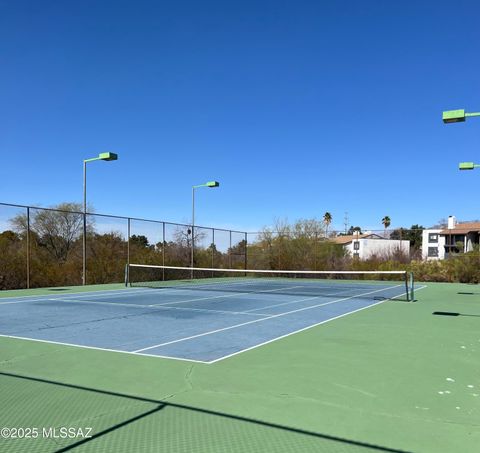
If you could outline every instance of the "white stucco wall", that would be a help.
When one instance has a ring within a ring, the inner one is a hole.
[[[410,251],[410,242],[406,240],[376,239],[368,238],[361,238],[346,245],[347,248],[353,257],[357,252],[360,259],[367,259],[373,255],[386,256],[401,250],[404,254],[409,255]],[[359,242],[359,248],[355,251],[355,242]]]
[[[445,259],[445,236],[441,236],[439,233],[443,230],[441,229],[425,229],[422,233],[422,255],[423,259],[433,260],[440,259]],[[438,257],[428,257],[428,251],[429,247],[433,247],[438,249]],[[438,242],[429,242],[430,234],[438,234]]]

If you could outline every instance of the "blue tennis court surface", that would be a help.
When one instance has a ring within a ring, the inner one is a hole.
[[[239,282],[238,288],[223,291],[221,287],[147,289],[143,288],[127,288],[123,290],[99,291],[86,293],[8,298],[0,299],[0,335],[42,341],[201,362],[212,363],[308,328],[377,304],[391,297],[391,292],[401,293],[401,286],[392,282],[384,282],[380,285],[363,283],[352,289],[338,284],[323,284],[321,290],[307,282],[285,282],[268,289],[253,292],[243,288]]]

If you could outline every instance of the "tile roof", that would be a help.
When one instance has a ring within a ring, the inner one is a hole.
[[[444,235],[455,234],[466,234],[470,232],[480,232],[480,222],[466,222],[464,223],[459,223],[455,225],[455,228],[451,229],[444,229],[438,233]]]
[[[384,238],[376,234],[370,233],[367,234],[338,236],[330,239],[332,241],[338,244],[346,244],[358,239],[369,238],[380,239],[384,239]]]

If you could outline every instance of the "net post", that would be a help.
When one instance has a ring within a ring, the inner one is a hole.
[[[125,268],[125,286],[128,287],[129,279],[129,263],[126,263]]]
[[[411,292],[410,301],[414,301],[414,273],[412,272],[411,271],[409,276],[410,280],[410,290]]]
[[[405,288],[406,300],[409,301],[410,301],[410,295],[409,280],[409,276],[407,271],[405,271],[404,276],[405,284]]]

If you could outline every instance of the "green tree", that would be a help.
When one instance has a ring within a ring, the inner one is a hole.
[[[409,240],[412,254],[417,255],[422,245],[422,232],[425,228],[422,226],[417,224],[413,224],[409,229],[403,228],[394,229],[390,235],[390,239],[403,240]]]
[[[130,238],[130,245],[137,246],[141,248],[145,248],[149,247],[149,243],[148,238],[144,235],[132,235]]]
[[[386,238],[386,231],[390,225],[391,224],[391,220],[389,216],[385,216],[382,220],[382,225],[383,223],[385,232],[384,234]]]
[[[329,238],[328,237],[328,228],[332,221],[332,215],[328,211],[324,213],[323,220],[323,221],[325,225],[325,237]]]
[[[409,233],[409,237],[408,238],[410,241],[411,246],[416,250],[417,250],[421,249],[422,243],[422,234],[424,229],[426,229],[421,225],[415,224],[410,227]]]
[[[357,234],[362,234],[362,230],[361,227],[357,226],[351,226],[348,231],[347,234],[348,235],[353,235],[359,233]]]

